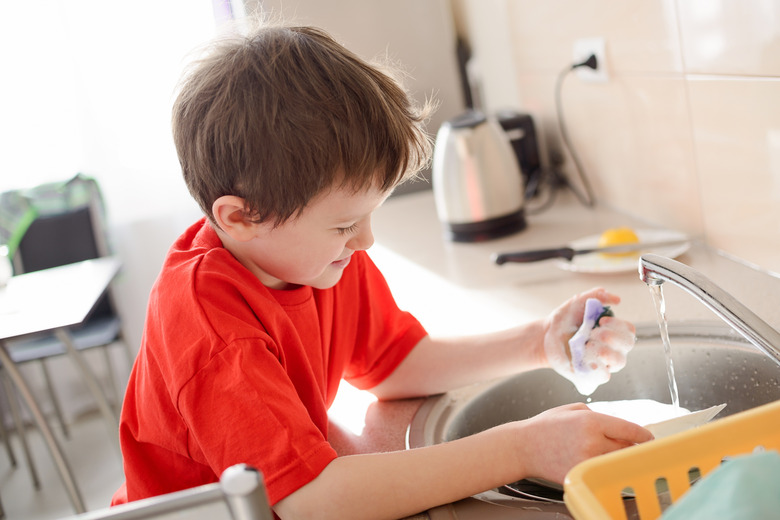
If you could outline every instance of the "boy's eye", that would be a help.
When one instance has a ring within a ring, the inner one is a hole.
[[[345,235],[354,233],[357,229],[358,228],[357,224],[350,225],[352,226],[341,228],[337,228],[337,232],[341,235]]]

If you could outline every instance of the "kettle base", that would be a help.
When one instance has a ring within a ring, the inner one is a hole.
[[[445,223],[447,239],[457,242],[480,242],[495,239],[516,233],[526,228],[527,226],[524,210],[521,209],[508,215],[503,216],[478,222],[464,223]]]

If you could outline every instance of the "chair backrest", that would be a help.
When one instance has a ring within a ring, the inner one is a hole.
[[[19,190],[18,195],[34,216],[26,225],[13,256],[14,271],[17,275],[108,255],[110,253],[105,233],[104,207],[99,188],[95,180],[81,175],[77,175],[67,181],[47,184],[24,190]],[[114,310],[109,298],[104,296],[93,312],[92,317],[115,315]]]
[[[33,220],[21,240],[17,252],[19,265],[26,273],[96,258],[102,256],[98,251],[95,237],[91,207],[85,206],[80,208],[70,209],[58,214],[40,216]]]
[[[7,225],[17,224],[21,229],[14,230],[20,237],[14,255],[15,268],[19,274],[94,258],[110,254],[104,228],[105,208],[98,184],[94,179],[79,174],[65,181],[54,182],[3,194],[4,213],[10,215],[12,211],[18,216],[15,222],[9,216]]]
[[[228,467],[222,474],[219,482],[168,494],[132,502],[126,504],[85,513],[71,517],[66,520],[120,520],[171,519],[178,518],[210,520],[227,517],[236,520],[273,520],[274,516],[267,500],[261,474],[253,468],[244,464]]]

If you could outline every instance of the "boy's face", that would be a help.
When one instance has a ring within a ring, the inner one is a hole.
[[[344,268],[349,264],[351,255],[356,251],[368,249],[374,241],[370,223],[372,212],[382,204],[390,193],[373,188],[355,193],[350,189],[330,190],[316,197],[299,216],[291,219],[276,227],[266,224],[258,224],[255,237],[241,246],[239,251],[232,251],[267,287],[282,289],[295,285],[307,285],[320,289],[332,287],[340,280]]]

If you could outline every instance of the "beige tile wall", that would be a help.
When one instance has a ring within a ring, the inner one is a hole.
[[[470,42],[483,75],[483,100],[486,110],[511,107],[531,113],[544,140],[543,149],[563,151],[568,159],[564,170],[573,176],[572,163],[562,146],[556,119],[554,85],[559,73],[572,63],[573,42],[579,38],[604,37],[610,79],[604,83],[584,82],[573,72],[562,81],[562,108],[571,138],[600,202],[657,224],[701,235],[709,244],[780,274],[780,0],[624,0],[452,0],[458,29]],[[500,48],[495,33],[508,34],[511,49]]]

